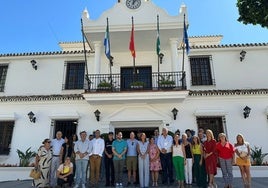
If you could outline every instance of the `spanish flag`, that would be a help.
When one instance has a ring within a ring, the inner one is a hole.
[[[130,41],[129,45],[129,49],[131,53],[131,54],[133,57],[134,59],[136,56],[135,50],[134,37],[134,25],[133,16],[132,18],[132,27]]]

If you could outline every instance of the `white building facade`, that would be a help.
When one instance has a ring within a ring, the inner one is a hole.
[[[85,129],[90,134],[98,128],[102,133],[123,131],[124,137],[129,137],[129,131],[144,131],[149,137],[156,128],[160,130],[164,127],[168,127],[170,131],[191,129],[196,131],[200,127],[212,129],[216,135],[221,132],[226,133],[230,141],[234,144],[237,133],[242,133],[250,144],[262,147],[264,152],[268,152],[267,138],[268,128],[268,83],[266,78],[268,69],[268,44],[254,44],[220,45],[221,36],[212,36],[190,37],[190,53],[186,55],[181,47],[183,32],[184,14],[187,22],[187,13],[186,6],[182,5],[178,11],[178,16],[169,16],[166,12],[149,1],[142,0],[132,6],[123,0],[114,5],[111,9],[104,12],[98,20],[90,20],[90,14],[85,10],[82,14],[83,28],[86,40],[86,53],[84,53],[82,43],[75,42],[61,43],[62,51],[56,52],[44,52],[16,54],[0,54],[0,164],[14,164],[19,162],[16,149],[24,151],[30,147],[36,151],[44,138],[54,138],[56,131],[60,130],[68,137]],[[109,22],[111,51],[113,66],[110,67],[110,63],[105,55],[103,42],[107,23],[107,17]],[[134,27],[136,58],[134,63],[129,47],[132,19],[133,16]],[[160,35],[162,59],[156,54],[156,33],[157,15],[159,16]],[[251,109],[248,118],[244,116],[244,109],[247,105]],[[29,115],[30,111],[34,113],[34,117],[30,122]],[[98,121],[95,115],[96,110],[100,112]],[[172,114],[174,109],[178,110],[177,115]]]

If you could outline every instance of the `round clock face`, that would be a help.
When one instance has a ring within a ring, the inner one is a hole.
[[[135,9],[139,8],[141,4],[141,0],[126,0],[126,6],[131,9]]]

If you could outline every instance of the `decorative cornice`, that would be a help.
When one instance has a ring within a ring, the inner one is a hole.
[[[69,94],[67,95],[42,95],[22,96],[1,96],[0,98],[0,102],[23,102],[42,101],[68,101],[81,100],[85,100],[84,96],[81,94]],[[268,95],[268,89],[245,89],[241,90],[189,90],[189,91],[188,95],[193,97],[198,96],[223,96],[244,95]]]
[[[83,96],[84,95],[78,94],[71,94],[67,95],[42,95],[24,96],[4,96],[0,97],[0,102],[22,102],[39,101],[62,101],[79,100],[85,100]]]
[[[223,96],[240,95],[267,95],[268,93],[268,89],[243,89],[241,90],[190,90],[189,92],[189,96]]]

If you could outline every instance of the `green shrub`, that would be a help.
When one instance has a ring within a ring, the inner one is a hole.
[[[36,152],[34,152],[30,150],[31,148],[32,147],[28,148],[25,152],[20,151],[22,150],[17,149],[17,151],[16,151],[19,157],[20,161],[20,162],[19,166],[24,167],[28,167],[30,163],[30,160],[34,157],[36,156]]]

